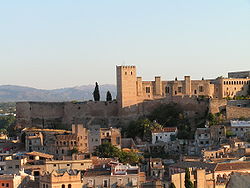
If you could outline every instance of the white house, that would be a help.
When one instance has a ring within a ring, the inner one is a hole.
[[[231,129],[232,131],[237,137],[242,138],[245,136],[245,133],[250,132],[250,121],[242,121],[232,120],[230,121],[231,125]]]
[[[165,128],[157,130],[152,131],[152,144],[154,144],[158,142],[164,142],[166,143],[172,140],[170,139],[174,137],[177,135],[177,127],[168,127],[166,128]]]

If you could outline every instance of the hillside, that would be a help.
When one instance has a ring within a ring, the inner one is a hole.
[[[93,100],[92,93],[94,89],[95,85],[86,85],[68,88],[55,89],[51,90],[47,90],[39,89],[28,87],[12,85],[1,85],[0,88],[0,102],[7,102],[28,101],[46,101],[50,102],[55,101],[53,102],[65,101],[80,100],[78,101],[89,100]],[[101,96],[101,100],[105,100],[106,98],[106,92],[109,90],[112,94],[113,98],[116,98],[116,85],[106,84],[104,85],[100,85],[99,87]]]

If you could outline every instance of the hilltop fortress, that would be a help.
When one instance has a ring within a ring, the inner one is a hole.
[[[140,116],[145,116],[161,104],[165,104],[173,102],[182,106],[187,115],[191,117],[198,114],[203,115],[209,110],[212,113],[216,113],[223,109],[227,110],[227,116],[232,118],[243,115],[250,118],[250,108],[245,108],[239,107],[239,103],[243,106],[247,106],[249,101],[241,101],[232,105],[228,105],[228,101],[222,98],[246,95],[248,91],[248,86],[250,81],[249,72],[243,72],[229,73],[229,78],[219,78],[212,80],[191,80],[190,76],[185,76],[184,80],[162,81],[161,77],[157,76],[154,81],[142,81],[142,77],[136,77],[136,66],[116,66],[117,80],[117,100],[109,102],[100,101],[96,102],[92,101],[78,102],[18,102],[16,107],[17,109],[17,126],[21,128],[34,126],[42,128],[48,128],[63,127],[70,128],[72,123],[83,123],[87,126],[96,125],[100,125],[103,127],[118,127]]]

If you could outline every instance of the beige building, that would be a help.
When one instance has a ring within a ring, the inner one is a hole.
[[[141,172],[140,171],[138,166],[122,165],[124,164],[116,163],[110,163],[110,164],[99,167],[92,169],[87,170],[84,174],[82,178],[83,184],[83,188],[98,187],[107,188],[118,187],[122,187],[133,188],[131,187],[137,188],[141,187],[141,184],[145,182],[145,173]]]
[[[89,132],[89,152],[92,153],[93,153],[96,147],[106,142],[110,142],[113,145],[119,148],[121,148],[121,134],[120,129],[114,128],[100,128],[100,126],[96,125],[94,125],[90,127]]]
[[[87,153],[89,152],[88,143],[88,130],[81,124],[74,125],[73,123],[72,127],[72,131],[61,130],[53,129],[47,129],[27,128],[23,129],[23,131],[26,135],[26,151],[37,151],[51,154],[56,156],[56,158],[61,159],[65,156],[71,155],[74,152]]]
[[[154,81],[143,81],[141,77],[137,77],[136,72],[136,66],[116,66],[117,78],[117,99],[119,103],[120,107],[126,107],[140,103],[146,100],[153,100],[162,98],[170,96],[182,96],[186,95],[203,96],[222,99],[227,97],[244,96],[247,94],[248,86],[250,79],[248,76],[243,78],[235,73],[233,78],[222,78],[218,77],[217,79],[207,80],[202,79],[200,80],[191,80],[191,76],[185,76],[184,80],[180,80],[176,79],[172,81],[166,81],[162,80],[160,76],[156,76]]]
[[[58,173],[54,171],[51,173],[46,172],[41,176],[40,177],[39,183],[39,188],[82,188],[81,175],[80,173],[77,173],[73,171],[67,171],[62,173]]]

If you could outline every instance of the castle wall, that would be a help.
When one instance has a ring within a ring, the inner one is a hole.
[[[226,109],[226,116],[228,120],[242,118],[250,118],[250,108],[246,108],[233,106],[227,106]]]

